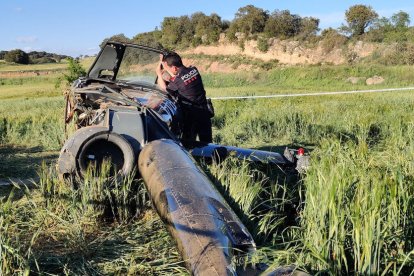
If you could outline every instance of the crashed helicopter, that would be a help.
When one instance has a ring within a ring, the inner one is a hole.
[[[173,237],[188,268],[195,275],[261,275],[267,266],[239,266],[233,262],[235,256],[252,253],[256,250],[256,245],[251,235],[206,175],[196,163],[194,157],[219,161],[228,158],[236,158],[276,165],[281,168],[301,170],[307,163],[306,156],[291,150],[285,150],[285,154],[189,141],[181,141],[174,130],[178,125],[180,110],[179,103],[173,98],[157,88],[154,70],[160,54],[166,54],[165,51],[141,45],[107,42],[101,50],[86,76],[78,79],[73,84],[70,92],[66,97],[65,124],[74,119],[77,130],[65,143],[60,153],[57,167],[61,178],[82,177],[90,164],[100,165],[105,159],[111,160],[112,166],[118,169],[119,174],[127,175],[137,167],[157,212]],[[292,272],[290,267],[268,275],[284,275]]]

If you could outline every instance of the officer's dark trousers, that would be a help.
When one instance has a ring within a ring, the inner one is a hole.
[[[186,105],[182,105],[182,139],[189,141],[195,141],[198,135],[199,141],[208,143],[212,143],[212,126],[211,122],[210,115],[207,109],[191,106]]]

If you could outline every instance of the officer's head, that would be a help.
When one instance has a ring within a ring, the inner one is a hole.
[[[173,75],[177,75],[178,71],[179,68],[183,66],[182,60],[180,56],[176,53],[172,53],[174,52],[170,53],[169,53],[163,56],[163,65],[166,70],[171,74]]]

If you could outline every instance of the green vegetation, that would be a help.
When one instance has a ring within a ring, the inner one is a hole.
[[[254,34],[263,32],[264,28],[265,28],[266,22],[269,16],[267,11],[265,11],[252,5],[247,5],[247,6],[239,8],[235,15],[234,19],[230,25],[228,31],[227,30],[228,38],[232,41],[237,40],[236,33],[242,33],[246,35],[249,34]]]
[[[82,66],[78,60],[70,58],[69,60],[68,58],[68,73],[66,74],[64,74],[63,78],[66,82],[67,85],[69,85],[79,78],[79,77],[86,76],[86,71]]]
[[[366,29],[378,18],[378,14],[369,6],[361,5],[353,5],[345,12],[345,16],[348,26],[344,26],[342,27],[345,31],[350,32],[354,36],[359,36],[365,33]]]
[[[35,64],[54,63],[59,62],[63,59],[69,58],[68,56],[55,54],[44,52],[30,51],[32,52],[27,53],[20,49],[17,49],[9,51],[0,51],[0,60],[5,60],[6,62],[20,64]]]
[[[311,17],[307,17],[303,18],[298,15],[292,14],[287,10],[279,11],[277,10],[271,14],[264,28],[265,34],[269,37],[277,37],[281,39],[286,39],[294,37],[299,35],[303,40],[312,35],[316,35],[316,33],[319,29],[319,19]]]
[[[29,58],[28,54],[23,51],[19,49],[18,49],[7,52],[4,56],[4,58],[6,62],[16,63],[23,64],[28,64],[29,62]]]
[[[1,275],[22,275],[37,274],[60,275],[136,275],[184,273],[185,269],[179,266],[182,262],[165,229],[154,213],[148,210],[150,203],[141,182],[133,181],[130,176],[119,182],[117,178],[107,181],[105,175],[110,168],[103,169],[98,176],[91,170],[84,180],[81,186],[75,189],[68,183],[63,183],[58,180],[54,170],[43,167],[38,183],[30,187],[12,188],[8,195],[1,198],[0,213],[0,252],[1,256],[0,271]]]
[[[311,91],[337,91],[371,89],[378,88],[412,86],[412,79],[413,77],[410,66],[381,66],[359,65],[357,66],[318,66],[277,68],[268,71],[244,72],[229,74],[212,73],[203,75],[203,80],[209,88],[207,92],[210,96],[237,95],[246,95],[259,94],[261,95],[283,93],[295,93]],[[375,75],[385,77],[384,83],[371,86],[366,85],[365,80]],[[356,84],[352,84],[348,79],[351,77],[361,78]],[[237,64],[237,60],[228,60]]]
[[[275,267],[293,264],[313,274],[408,275],[414,271],[414,146],[413,91],[390,93],[270,99],[215,101],[216,115],[213,119],[214,142],[267,150],[279,150],[286,146],[307,148],[311,155],[311,169],[299,178],[286,176],[277,169],[229,159],[220,164],[201,164],[253,235],[258,244],[258,257]],[[28,63],[24,52],[1,52],[0,59],[7,57],[8,62],[0,61],[0,179],[12,177],[35,178],[30,186],[0,187],[0,274],[95,275],[143,274],[147,275],[188,274],[178,253],[164,226],[153,211],[143,183],[130,177],[108,179],[105,175],[109,168],[103,169],[98,176],[92,169],[75,189],[73,183],[63,183],[57,178],[54,166],[60,148],[65,140],[62,91],[54,86],[59,80],[66,77],[69,82],[84,72],[93,60],[74,61],[70,61],[71,70],[67,71],[68,63],[60,57],[42,52],[29,53],[30,63],[49,63],[25,65],[9,63]],[[241,56],[225,56],[189,55],[185,57],[205,62],[221,61],[235,68],[242,65],[252,69],[230,74],[202,74],[209,96],[258,95],[320,91],[338,91],[412,86],[414,57],[414,31],[407,13],[401,11],[388,18],[379,18],[371,7],[360,5],[350,7],[346,12],[347,25],[339,30],[328,29],[317,35],[319,20],[276,10],[271,12],[249,5],[240,8],[232,22],[223,21],[217,14],[196,13],[190,16],[168,17],[163,20],[160,30],[136,35],[132,40],[120,34],[109,39],[170,48],[215,44],[223,32],[243,48],[247,39],[257,39],[259,50],[266,53],[271,38],[300,40],[314,45],[320,40],[326,54],[356,40],[380,42],[390,45],[388,51],[378,50],[368,57],[356,60],[349,52],[349,66],[334,66],[328,65],[283,67],[276,60],[266,62]],[[384,83],[367,86],[364,80],[374,76],[384,76]]]
[[[216,179],[215,183],[258,241],[260,256],[275,267],[293,263],[312,273],[343,274],[410,274],[414,269],[414,209],[414,189],[412,183],[414,176],[414,121],[412,114],[414,99],[413,91],[373,94],[251,100],[241,101],[215,101],[214,140],[218,143],[269,150],[279,149],[286,145],[294,147],[303,146],[311,152],[312,166],[302,179],[286,178],[277,170],[228,159],[221,164],[202,165],[205,170]],[[182,262],[164,227],[150,207],[150,203],[141,183],[127,179],[118,183],[90,175],[77,190],[58,180],[54,171],[54,161],[65,138],[63,126],[63,95],[53,85],[61,74],[56,72],[49,75],[1,77],[0,110],[0,178],[17,176],[33,178],[38,170],[40,178],[29,188],[0,188],[0,253],[2,257],[0,268],[3,274],[20,274],[29,273],[109,275],[116,274],[186,274]],[[202,74],[209,96],[254,95],[412,86],[413,73],[410,66],[375,66],[361,64],[354,66],[275,67],[269,70],[224,74]],[[385,82],[371,87],[365,84],[365,79],[375,75],[384,76]],[[355,85],[346,80],[350,77],[362,78]],[[243,64],[241,57],[227,62]],[[51,165],[40,165],[43,159]],[[222,61],[229,57],[216,57]]]
[[[257,41],[257,45],[258,49],[262,52],[267,52],[269,47],[269,45],[268,40],[263,38],[259,38]]]
[[[340,49],[344,44],[345,46],[348,40],[349,39],[345,36],[340,34],[337,30],[330,28],[323,30],[321,34],[322,38],[322,41],[321,41],[323,49],[324,49],[325,53],[329,53],[333,50],[336,49]]]
[[[391,46],[397,42],[399,49],[391,52],[401,55],[405,57],[390,57],[387,53],[383,53],[383,60],[374,60],[381,64],[385,64],[387,60],[392,60],[389,64],[413,64],[414,27],[410,26],[410,17],[408,13],[403,11],[396,12],[389,18],[384,17],[378,18],[378,13],[369,6],[360,4],[349,7],[344,13],[346,21],[340,28],[336,29],[329,28],[322,30],[320,35],[319,19],[312,17],[303,17],[297,14],[293,14],[288,10],[276,10],[272,12],[250,5],[239,8],[232,21],[226,21],[216,14],[206,15],[202,12],[176,17],[165,17],[161,23],[161,28],[150,32],[136,34],[131,40],[123,34],[117,34],[105,39],[100,45],[109,40],[122,42],[143,44],[158,48],[177,49],[215,44],[221,41],[229,41],[238,44],[244,50],[245,40],[257,40],[259,51],[266,52],[272,39],[299,41],[305,47],[316,47],[320,41],[325,53],[329,53],[334,49],[346,48],[350,44],[360,41],[373,42],[381,42]],[[372,56],[379,55],[381,51],[389,52],[389,50],[380,49]]]

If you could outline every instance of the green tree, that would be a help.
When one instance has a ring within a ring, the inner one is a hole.
[[[394,28],[391,23],[389,19],[385,17],[381,17],[374,20],[368,31],[365,35],[364,39],[371,42],[383,42],[386,36],[386,34],[390,33]]]
[[[161,42],[162,36],[162,32],[159,30],[155,30],[151,32],[140,33],[135,36],[132,38],[132,42],[138,44],[153,47],[158,49],[162,49],[164,48]]]
[[[202,38],[202,42],[208,44],[218,42],[219,36],[222,31],[223,24],[220,16],[214,13],[208,16],[202,13],[197,13],[192,15],[191,19],[195,28],[195,36]]]
[[[401,11],[394,14],[389,18],[383,17],[375,20],[371,26],[369,30],[365,35],[365,39],[369,41],[378,42],[407,42],[410,38],[409,29],[410,17],[408,13]]]
[[[112,36],[108,38],[105,38],[100,45],[100,48],[104,48],[102,47],[107,43],[105,42],[112,41],[124,43],[131,43],[131,39],[130,39],[127,37],[122,33],[121,34],[117,34]]]
[[[230,24],[228,29],[226,31],[227,38],[231,41],[235,41],[237,39],[236,34],[240,30],[239,23],[235,20],[233,20]]]
[[[29,57],[27,53],[20,49],[15,49],[17,50],[12,50],[7,52],[4,56],[5,61],[10,62],[12,62],[20,64],[29,64]]]
[[[408,28],[408,27],[410,23],[410,15],[407,13],[403,11],[399,11],[399,12],[392,15],[391,20],[395,28],[402,29]]]
[[[175,48],[178,46],[189,46],[193,38],[195,31],[189,16],[182,16],[178,17],[165,17],[161,24],[162,38],[162,43],[169,48]]]
[[[194,26],[196,26],[206,17],[208,16],[202,12],[196,12],[191,15],[191,21]]]
[[[180,33],[177,31],[178,27],[178,18],[176,17],[164,17],[164,18],[161,24],[162,37],[162,41],[164,45],[165,44],[169,46],[172,45],[176,45],[180,39]]]
[[[260,8],[258,8],[252,5],[247,5],[247,6],[239,8],[235,15],[235,18],[231,24],[230,28],[234,25],[237,31],[245,33],[247,35],[264,32],[263,31],[265,27],[266,23],[269,16],[268,12]]]
[[[370,31],[375,29],[379,29],[388,32],[386,31],[390,31],[393,27],[393,26],[389,19],[385,17],[380,17],[382,18],[376,18],[378,19],[374,20],[371,26]]]
[[[7,52],[8,51],[0,51],[0,60],[4,60],[5,56]]]
[[[348,26],[345,26],[342,30],[351,32],[352,36],[358,36],[364,34],[366,29],[378,18],[378,14],[369,6],[358,4],[360,5],[355,5],[350,7],[345,13],[346,23],[347,21]]]
[[[319,24],[320,20],[318,18],[310,17],[305,17],[300,19],[300,28],[299,35],[302,39],[306,39],[310,37],[311,36],[315,36],[319,30]]]
[[[31,63],[36,64],[54,63],[56,63],[56,60],[52,58],[44,56],[45,57],[41,57],[36,59],[32,59],[31,62]]]
[[[301,18],[297,15],[291,14],[289,10],[281,10],[283,11],[275,10],[271,15],[267,21],[266,25],[264,29],[265,34],[269,37],[277,37],[283,39],[289,38],[294,36],[298,34],[300,30],[301,26]]]
[[[226,31],[230,26],[231,22],[228,20],[222,20],[222,27],[221,25],[222,31]]]

